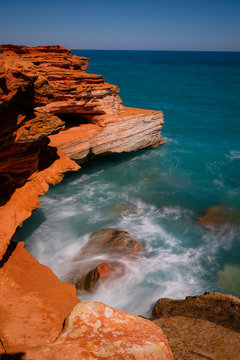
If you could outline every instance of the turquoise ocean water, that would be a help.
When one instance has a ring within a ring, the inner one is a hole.
[[[78,174],[68,176],[41,199],[41,208],[35,211],[30,219],[26,221],[16,237],[17,241],[24,240],[27,248],[40,262],[49,266],[60,278],[64,279],[73,259],[93,231],[108,227],[126,230],[143,245],[144,253],[135,263],[128,263],[129,273],[106,288],[100,287],[96,293],[79,299],[98,300],[119,308],[139,314],[147,314],[157,299],[161,297],[180,298],[209,291],[218,291],[240,296],[240,226],[228,224],[218,234],[198,226],[197,220],[209,206],[222,205],[240,214],[240,53],[214,52],[121,51],[90,51],[76,50],[72,53],[90,58],[89,72],[103,74],[107,82],[119,85],[124,105],[149,109],[162,110],[165,116],[165,123],[162,134],[167,143],[159,148],[97,160],[87,164]]]

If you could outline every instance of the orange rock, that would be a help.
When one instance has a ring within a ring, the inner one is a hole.
[[[4,206],[0,207],[0,260],[4,254],[11,239],[19,225],[31,215],[32,211],[40,206],[38,198],[40,195],[44,195],[48,190],[50,184],[54,185],[60,182],[66,172],[72,171],[76,171],[80,168],[76,163],[64,155],[58,149],[58,154],[59,158],[48,168],[42,171],[33,173],[24,186],[16,190],[9,201]]]
[[[15,142],[28,142],[37,140],[41,137],[46,136],[64,129],[66,124],[56,116],[49,114],[43,114],[35,112],[34,116],[30,119],[22,126],[16,131],[16,135]]]
[[[155,111],[138,109],[123,107],[119,114],[113,116],[105,115],[91,117],[91,121],[96,124],[85,124],[68,129],[50,137],[50,145],[59,147],[64,153],[72,159],[80,163],[87,159],[96,157],[102,155],[112,153],[130,152],[149,147],[155,147],[164,143],[164,141],[161,137],[161,129],[164,123],[162,111]]]
[[[161,329],[148,320],[115,309],[98,302],[85,302],[77,304],[67,320],[66,325],[61,335],[53,344],[25,351],[25,360],[42,360],[46,359],[57,360],[82,359],[83,360],[93,359],[138,360],[174,360],[166,338]]]
[[[112,279],[121,276],[125,273],[126,268],[123,262],[133,260],[141,250],[141,245],[129,235],[129,233],[125,231],[121,231],[113,229],[102,229],[91,234],[89,241],[87,243],[80,251],[73,261],[72,268],[66,277],[68,282],[75,283],[77,288],[82,292],[89,291],[93,291],[96,284],[97,284],[98,280],[103,283],[108,279]]]
[[[25,349],[53,342],[62,330],[64,320],[78,302],[75,289],[72,285],[61,282],[53,273],[50,269],[38,263],[24,248],[22,243],[11,243],[7,252],[1,262],[0,275],[0,338],[4,348],[7,353],[12,353],[24,351]]]

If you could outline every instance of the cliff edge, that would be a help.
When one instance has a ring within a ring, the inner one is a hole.
[[[48,46],[30,47],[14,45],[1,45],[0,50],[0,235],[0,357],[23,359],[67,359],[71,358],[92,359],[134,359],[173,360],[172,355],[166,338],[161,329],[149,321],[106,306],[100,303],[79,303],[74,286],[60,281],[51,270],[37,262],[24,248],[24,244],[11,242],[16,229],[30,216],[33,210],[40,206],[38,197],[47,192],[50,183],[54,185],[61,181],[65,173],[79,170],[79,164],[91,158],[111,153],[127,152],[158,145],[164,142],[160,134],[163,123],[163,116],[161,112],[123,107],[117,86],[106,83],[101,75],[88,74],[86,70],[89,62],[88,58],[71,55],[69,50],[61,46]]]

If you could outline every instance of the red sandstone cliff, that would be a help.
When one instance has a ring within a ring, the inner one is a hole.
[[[179,360],[216,359],[239,359],[239,299],[226,295],[212,294],[181,300],[162,299],[155,305],[154,315],[160,318],[154,321],[157,326],[142,318],[131,315],[99,303],[79,303],[74,286],[62,282],[46,267],[38,263],[23,247],[23,243],[15,244],[10,241],[17,228],[39,205],[38,197],[47,191],[49,184],[57,184],[67,171],[78,171],[80,163],[90,158],[109,153],[131,151],[163,143],[160,133],[163,122],[162,112],[128,108],[123,106],[116,86],[105,83],[101,75],[87,74],[88,59],[71,55],[69,50],[59,46],[43,46],[31,48],[23,46],[5,45],[0,47],[0,138],[0,308],[0,354],[9,353],[9,358],[29,359],[134,359],[173,360],[166,338],[159,326],[165,330],[174,353]]]
[[[87,74],[88,59],[70,54],[70,50],[60,46],[51,46],[29,47],[13,45],[2,45],[0,57],[0,225],[0,356],[4,353],[17,353],[15,357],[30,359],[67,359],[71,358],[92,359],[152,359],[172,360],[171,350],[162,331],[148,321],[105,306],[99,303],[78,305],[71,314],[72,307],[79,302],[74,286],[61,282],[50,270],[36,261],[21,244],[9,243],[18,226],[39,206],[38,197],[46,192],[50,184],[54,185],[60,181],[66,172],[76,171],[80,168],[78,164],[90,158],[109,153],[127,152],[164,143],[159,133],[164,122],[162,112],[127,108],[123,106],[116,86],[105,83],[102,75]],[[70,314],[65,329],[61,334],[66,317]]]
[[[14,202],[10,209],[18,209],[10,213],[10,227],[3,226],[0,231],[0,258],[3,254],[7,245],[15,230],[36,206],[36,201],[28,206],[28,214],[19,217],[20,208],[14,195],[15,189],[20,189],[31,179],[40,176],[43,170],[46,175],[54,164],[62,164],[57,176],[57,166],[55,165],[55,181],[45,179],[47,183],[57,182],[56,177],[61,178],[64,172],[78,169],[77,164],[70,162],[69,158],[80,163],[90,158],[105,154],[112,153],[128,152],[152,146],[157,146],[163,143],[160,133],[163,123],[163,112],[128,108],[123,106],[118,94],[119,90],[116,86],[105,83],[101,75],[88,74],[86,70],[89,62],[87,58],[71,55],[69,50],[59,46],[51,46],[29,47],[13,45],[2,45],[0,59],[0,145],[1,149],[0,162],[0,179],[1,183],[0,206],[7,202],[7,207]],[[6,211],[0,207],[0,220],[6,222]],[[45,192],[34,187],[34,194],[41,195]],[[60,152],[56,149],[62,150],[61,160],[66,155],[65,161],[58,162]]]

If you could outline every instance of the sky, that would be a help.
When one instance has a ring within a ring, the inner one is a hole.
[[[151,50],[235,51],[240,51],[240,0],[122,0],[83,0],[0,0],[0,44],[6,43],[23,44],[30,46],[58,44],[63,45],[71,49]]]

